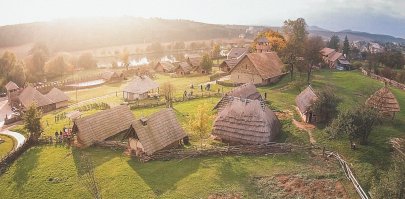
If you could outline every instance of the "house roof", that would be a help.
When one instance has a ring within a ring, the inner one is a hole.
[[[298,108],[300,111],[300,112],[305,114],[309,110],[312,105],[318,98],[311,86],[309,86],[304,90],[297,96],[295,100]]]
[[[146,154],[150,155],[157,151],[163,149],[171,144],[180,140],[187,136],[183,129],[181,127],[177,120],[175,112],[169,108],[155,113],[148,117],[140,120],[136,120],[132,122],[130,130],[134,130],[137,136],[143,147]],[[147,124],[143,125],[143,120]]]
[[[237,59],[241,57],[243,55],[247,53],[248,49],[248,48],[239,47],[235,47],[231,49],[227,56],[228,56],[228,59]]]
[[[257,39],[257,42],[260,43],[269,43],[269,40],[265,37],[261,37]]]
[[[134,115],[126,105],[122,105],[106,110],[102,111],[86,117],[76,119],[74,122],[73,131],[77,133],[79,143],[86,147],[91,145],[96,142],[100,142],[105,140],[110,137],[127,130],[135,119]]]
[[[339,59],[343,57],[343,54],[338,52],[333,52],[335,53],[332,53],[329,55],[327,59],[333,62],[334,62]]]
[[[242,57],[238,59],[229,59],[225,60],[221,63],[221,67],[227,66],[231,69],[235,67],[240,61]]]
[[[119,76],[120,75],[116,72],[112,71],[105,71],[107,72],[103,72],[101,75],[101,78],[107,81],[111,80],[113,78],[118,78]]]
[[[237,67],[242,61],[244,59],[249,59],[258,72],[258,73],[263,79],[267,79],[285,74],[283,72],[284,65],[280,58],[278,56],[276,52],[266,52],[264,53],[249,53],[245,55],[242,59],[231,71]]]
[[[332,53],[335,52],[336,52],[336,50],[331,48],[324,48],[320,51],[323,56],[327,56]]]
[[[161,61],[163,62],[158,62],[155,68],[160,65],[161,65],[166,72],[173,72],[176,68],[177,67],[173,64],[169,62]]]
[[[33,87],[31,86],[29,86],[23,89],[18,98],[24,107],[28,107],[34,103],[38,106],[40,107],[48,105],[55,103],[52,101]]]
[[[193,67],[199,67],[202,61],[202,56],[194,54],[190,54],[192,55],[188,55],[187,57],[189,64]]]
[[[338,61],[340,64],[349,65],[350,65],[350,62],[348,60],[344,59],[338,59]]]
[[[12,81],[9,81],[5,86],[5,87],[7,91],[19,89],[18,85]]]
[[[145,93],[151,90],[155,89],[159,87],[159,84],[155,82],[147,76],[140,76],[142,77],[136,76],[135,79],[130,82],[123,90],[124,92],[141,94]]]
[[[70,99],[64,92],[54,87],[55,88],[52,88],[50,92],[48,92],[45,96],[49,99],[55,103],[66,101],[69,101]]]
[[[276,115],[261,101],[257,100],[249,100],[237,99],[235,98],[229,106],[225,107],[218,115],[215,121],[212,134],[226,141],[248,144],[257,144],[270,142],[275,140],[280,131],[281,125]]]
[[[177,69],[180,69],[187,73],[192,71],[192,67],[186,62],[180,62],[176,65],[178,66]]]
[[[400,111],[400,107],[398,102],[395,96],[389,89],[386,85],[384,87],[375,92],[371,97],[367,99],[366,104],[377,109],[381,112],[385,113],[386,112],[398,112]]]
[[[236,97],[242,99],[258,100],[262,101],[263,100],[260,93],[257,90],[254,84],[250,83],[247,83],[235,88],[227,93],[225,95],[217,104],[214,108],[214,109],[218,109],[220,111],[233,101],[234,97]]]

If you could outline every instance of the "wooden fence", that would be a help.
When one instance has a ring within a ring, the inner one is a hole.
[[[369,199],[368,195],[366,193],[361,186],[355,177],[347,162],[341,158],[339,154],[337,153],[331,152],[327,152],[325,153],[329,155],[327,156],[332,156],[336,158],[339,162],[346,176],[353,184],[361,199]]]
[[[370,71],[365,70],[364,68],[360,68],[363,74],[377,80],[382,82],[387,83],[387,84],[399,89],[404,90],[405,90],[405,85],[394,80],[389,79],[381,76],[377,75],[374,73]]]

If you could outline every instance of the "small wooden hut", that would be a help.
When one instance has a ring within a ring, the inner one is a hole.
[[[367,105],[376,109],[381,113],[384,115],[392,116],[390,117],[394,118],[395,117],[395,113],[400,112],[400,107],[398,102],[395,96],[389,89],[387,86],[385,86],[377,91],[367,99],[366,104]]]
[[[193,69],[187,62],[180,62],[177,64],[177,68],[175,70],[176,74],[181,76],[184,75],[190,74]]]
[[[295,100],[297,105],[298,111],[303,121],[307,123],[315,123],[317,120],[317,115],[311,109],[311,107],[313,104],[318,98],[311,86],[309,86],[304,90],[297,96]]]
[[[133,114],[130,110],[128,106],[122,105],[106,110],[102,111],[92,115],[86,117],[75,119],[72,131],[77,134],[77,141],[81,146],[86,147],[90,146],[98,142],[101,142],[114,137],[119,134],[123,134],[126,133],[131,124],[135,119]]]
[[[123,90],[123,98],[126,100],[130,101],[140,99],[144,99],[148,98],[148,94],[153,92],[157,92],[159,88],[159,84],[155,82],[147,76],[142,76],[138,77],[138,75],[135,79],[130,82]]]
[[[228,105],[235,97],[238,98],[243,99],[258,100],[262,101],[263,100],[261,95],[257,90],[255,85],[251,83],[247,83],[235,88],[224,95],[220,101],[218,102],[214,108],[220,111]]]
[[[260,144],[274,141],[280,132],[281,125],[275,114],[260,100],[238,99],[235,98],[232,102],[219,113],[215,121],[212,134],[224,142],[247,144]]]
[[[5,86],[6,91],[7,89],[7,97],[9,102],[12,106],[18,101],[18,97],[20,89],[17,84],[12,81],[8,82]]]
[[[154,70],[157,72],[167,73],[171,73],[175,71],[176,67],[175,65],[169,62],[159,61],[161,62],[159,62],[155,65]]]
[[[70,99],[64,92],[54,87],[55,88],[52,88],[50,92],[48,92],[45,96],[53,102],[55,103],[55,107],[56,109],[64,107],[67,107],[69,105],[68,102]]]
[[[156,113],[155,113],[148,117],[133,121],[128,130],[128,139],[129,149],[133,152],[138,156],[146,155],[150,155],[160,150],[178,147],[181,143],[182,139],[187,136],[183,129],[181,127],[177,120],[175,113],[172,109],[165,109],[161,111]]]
[[[101,78],[105,80],[105,81],[109,83],[118,82],[124,79],[124,76],[122,72],[119,73],[114,71],[107,71],[101,74]]]
[[[47,97],[41,93],[35,88],[31,86],[29,86],[23,89],[18,97],[18,99],[22,107],[22,109],[26,109],[33,104],[34,104],[44,112],[48,112],[53,110],[57,107],[55,107],[55,103]]]

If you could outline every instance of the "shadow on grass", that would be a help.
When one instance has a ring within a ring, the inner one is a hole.
[[[193,173],[197,171],[200,165],[201,159],[197,158],[198,159],[187,159],[179,162],[179,160],[165,161],[154,161],[146,163],[141,163],[133,159],[128,160],[128,164],[143,180],[152,190],[156,196],[160,196],[169,190],[172,190],[176,188],[176,183]]]
[[[42,147],[33,147],[26,152],[19,158],[18,158],[16,164],[15,162],[16,168],[16,169],[14,173],[13,179],[16,183],[17,188],[20,192],[24,192],[24,186],[30,176],[30,172],[35,168],[36,168],[38,162],[39,154],[42,150]]]

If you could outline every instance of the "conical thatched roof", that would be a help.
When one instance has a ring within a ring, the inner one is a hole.
[[[129,93],[133,93],[142,94],[154,89],[157,89],[159,86],[159,84],[155,82],[147,76],[140,76],[142,77],[137,76],[122,90],[125,92]]]
[[[28,107],[34,103],[39,107],[45,106],[48,105],[55,103],[52,101],[44,95],[39,92],[38,90],[31,86],[27,86],[29,87],[24,88],[20,95],[18,97],[23,106],[27,108]]]
[[[220,138],[224,141],[233,143],[252,144],[257,144],[270,142],[275,140],[280,131],[281,124],[276,116],[263,102],[258,100],[238,99],[239,100],[234,99],[231,103],[220,112],[216,118],[212,134]]]
[[[309,86],[299,94],[296,98],[296,103],[300,112],[304,114],[309,111],[309,110],[312,105],[318,98],[315,93],[311,86]]]
[[[232,101],[233,101],[234,97],[242,99],[258,100],[262,101],[263,100],[260,94],[257,90],[254,84],[250,83],[247,83],[235,88],[227,93],[225,95],[217,104],[214,108],[214,109],[218,109],[220,111],[224,108]]]
[[[54,87],[55,88],[52,88],[50,92],[48,92],[45,96],[49,99],[55,103],[57,103],[65,101],[69,101],[70,99],[64,92],[59,89]]]
[[[15,90],[19,89],[18,85],[12,81],[9,81],[5,86],[6,90],[10,91],[11,90]]]
[[[395,96],[388,88],[389,87],[384,86],[384,87],[375,92],[371,97],[367,99],[366,104],[367,105],[373,107],[377,109],[381,112],[383,113],[398,112],[400,111],[400,107],[398,102]]]

